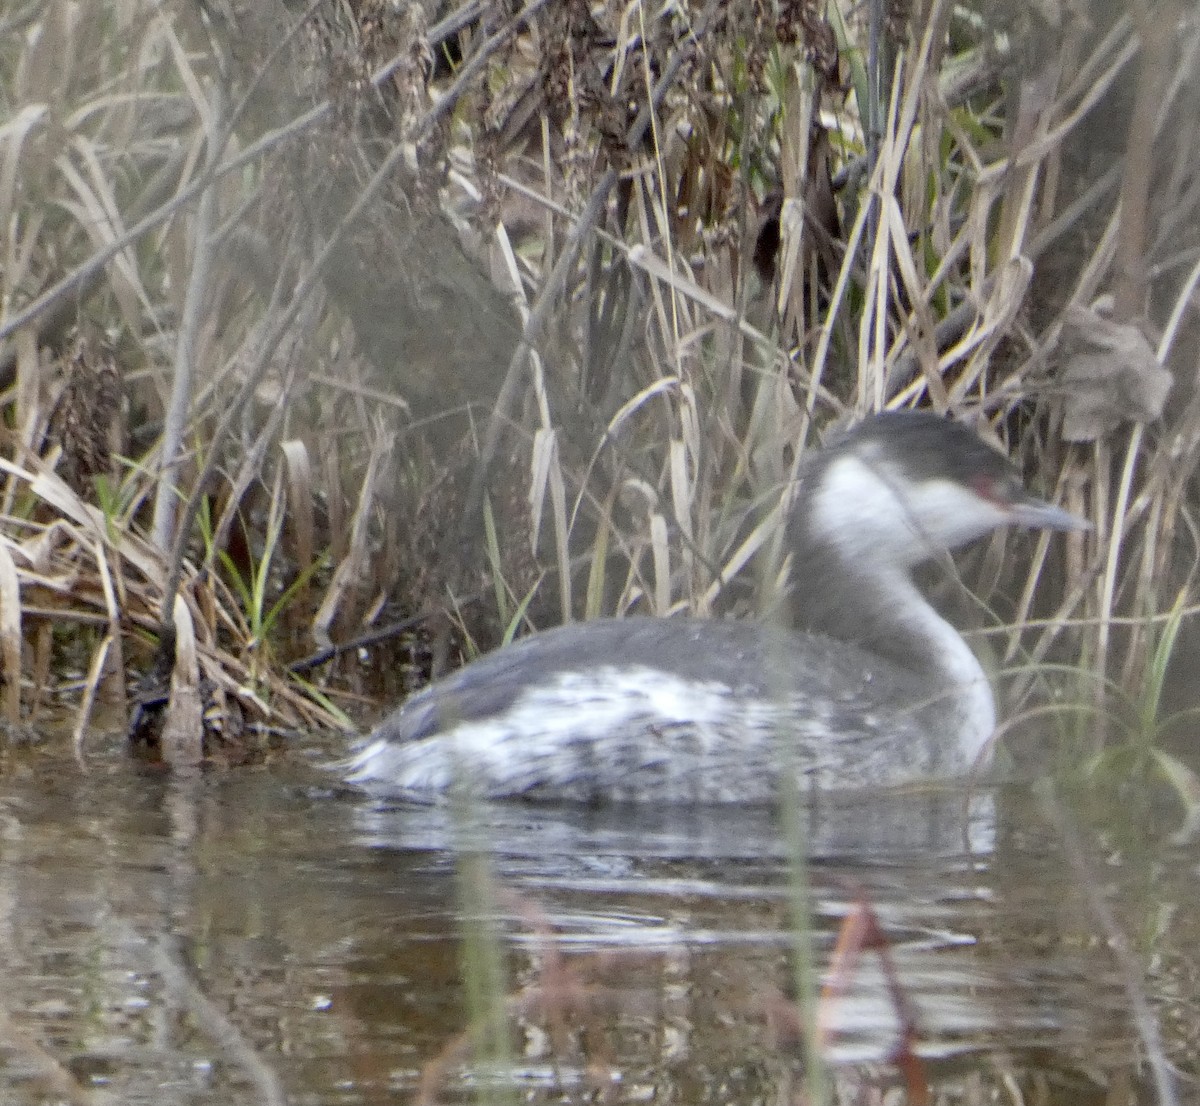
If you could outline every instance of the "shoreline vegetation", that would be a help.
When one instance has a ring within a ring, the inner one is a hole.
[[[173,764],[252,749],[264,731],[359,727],[437,672],[532,627],[616,613],[752,616],[770,610],[789,566],[779,546],[781,509],[805,448],[848,419],[884,405],[925,407],[966,420],[1019,460],[1031,487],[1095,523],[1093,533],[1053,544],[1032,535],[1002,566],[996,545],[973,550],[961,563],[968,589],[936,582],[989,658],[1012,716],[1033,708],[1062,731],[1065,764],[1153,767],[1183,796],[1200,794],[1182,761],[1160,743],[1165,718],[1191,704],[1174,693],[1169,669],[1194,652],[1200,329],[1200,20],[1185,0],[1056,6],[814,3],[626,5],[565,2],[167,4],[0,0],[0,406],[0,711],[11,736],[33,729],[53,700],[69,701],[81,749],[98,705]]]

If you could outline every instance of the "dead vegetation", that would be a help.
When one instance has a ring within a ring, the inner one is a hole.
[[[779,1070],[778,1100],[798,1104],[866,1100],[883,1085],[903,1088],[903,1101],[920,1106],[933,1100],[927,1068],[917,1052],[923,1035],[914,1005],[896,970],[889,941],[866,894],[859,892],[839,929],[827,976],[811,1011],[755,971],[722,989],[723,1026],[745,1064],[758,1053],[772,1054]],[[413,1106],[434,1106],[457,1099],[453,1085],[463,1069],[505,1074],[517,1049],[505,1040],[519,1029],[546,1042],[561,1097],[574,1098],[569,1072],[585,1073],[580,1081],[588,1099],[610,1103],[638,1079],[621,1065],[614,1039],[630,1023],[663,1014],[661,990],[690,958],[686,943],[654,951],[625,948],[565,956],[560,936],[539,903],[506,888],[498,896],[507,913],[534,939],[535,961],[523,986],[508,993],[498,990],[468,1029],[446,1041],[438,1055],[423,1064],[412,1098]],[[833,1065],[831,1058],[837,1038],[837,1006],[855,986],[866,954],[878,961],[888,1008],[897,1021],[897,1035],[875,1063]],[[700,1067],[711,1060],[703,1050],[677,1049]],[[493,1088],[493,1100],[517,1100],[511,1088]],[[676,1032],[688,1017],[676,1016]],[[743,1034],[747,1022],[758,1032]]]
[[[85,740],[97,696],[138,719],[171,696],[165,746],[174,760],[200,756],[199,732],[234,738],[242,717],[259,726],[336,725],[371,714],[361,699],[394,698],[443,662],[533,624],[612,613],[742,612],[769,607],[783,568],[773,556],[781,498],[800,452],[832,421],[884,405],[929,405],[985,428],[1021,458],[1032,484],[1093,520],[1097,529],[1053,564],[1045,541],[1032,545],[1019,578],[985,550],[969,566],[997,663],[1018,674],[1058,658],[1077,675],[1067,697],[1088,701],[1148,682],[1168,637],[1186,649],[1198,543],[1192,491],[1200,446],[1196,285],[1200,278],[1200,24],[1184,0],[1023,8],[776,3],[443,5],[215,0],[202,4],[2,2],[3,115],[0,131],[0,401],[3,405],[0,627],[8,723],[27,724],[57,690],[78,692],[77,741]],[[1175,608],[1183,633],[1162,632]]]

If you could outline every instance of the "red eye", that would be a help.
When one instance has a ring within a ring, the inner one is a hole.
[[[1000,492],[993,477],[985,474],[975,474],[969,479],[970,487],[980,498],[993,503],[1003,502],[1004,497]]]
[[[976,495],[985,501],[1005,510],[1010,510],[1023,500],[1023,489],[1018,481],[1011,477],[998,477],[986,474],[975,474],[970,478],[969,485]]]

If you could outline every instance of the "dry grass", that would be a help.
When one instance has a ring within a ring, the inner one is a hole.
[[[315,2],[302,14],[268,1],[203,23],[189,6],[1,2],[4,118],[0,122],[0,382],[5,413],[0,538],[0,642],[9,722],[32,719],[54,685],[81,679],[80,740],[100,687],[126,702],[125,671],[143,669],[163,622],[193,631],[202,710],[234,701],[254,720],[287,725],[336,723],[328,696],[403,691],[388,653],[380,689],[333,648],[398,619],[425,627],[413,650],[417,668],[534,625],[602,613],[766,610],[780,586],[779,507],[799,455],[831,421],[888,405],[928,405],[972,421],[1019,456],[1033,484],[1094,520],[1096,532],[1072,544],[1031,542],[1021,577],[986,550],[968,565],[996,656],[1013,669],[1065,658],[1089,688],[1136,687],[1155,660],[1156,628],[1193,584],[1198,532],[1190,504],[1200,438],[1195,390],[1200,26],[1183,0],[1143,0],[1109,26],[1065,11],[1058,26],[1001,25],[941,2],[915,13],[846,4],[828,21],[819,4],[622,6],[543,4],[425,27],[415,12],[365,3],[354,25],[340,5]],[[294,683],[285,666],[325,646],[320,697]]]

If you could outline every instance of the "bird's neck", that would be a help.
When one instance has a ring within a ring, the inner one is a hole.
[[[795,545],[791,576],[791,622],[797,629],[824,634],[854,645],[909,672],[927,689],[932,718],[945,713],[944,725],[957,734],[964,760],[973,764],[993,732],[996,718],[993,690],[981,664],[958,631],[935,610],[904,567],[875,560],[855,549],[854,563],[835,543],[802,537]]]

